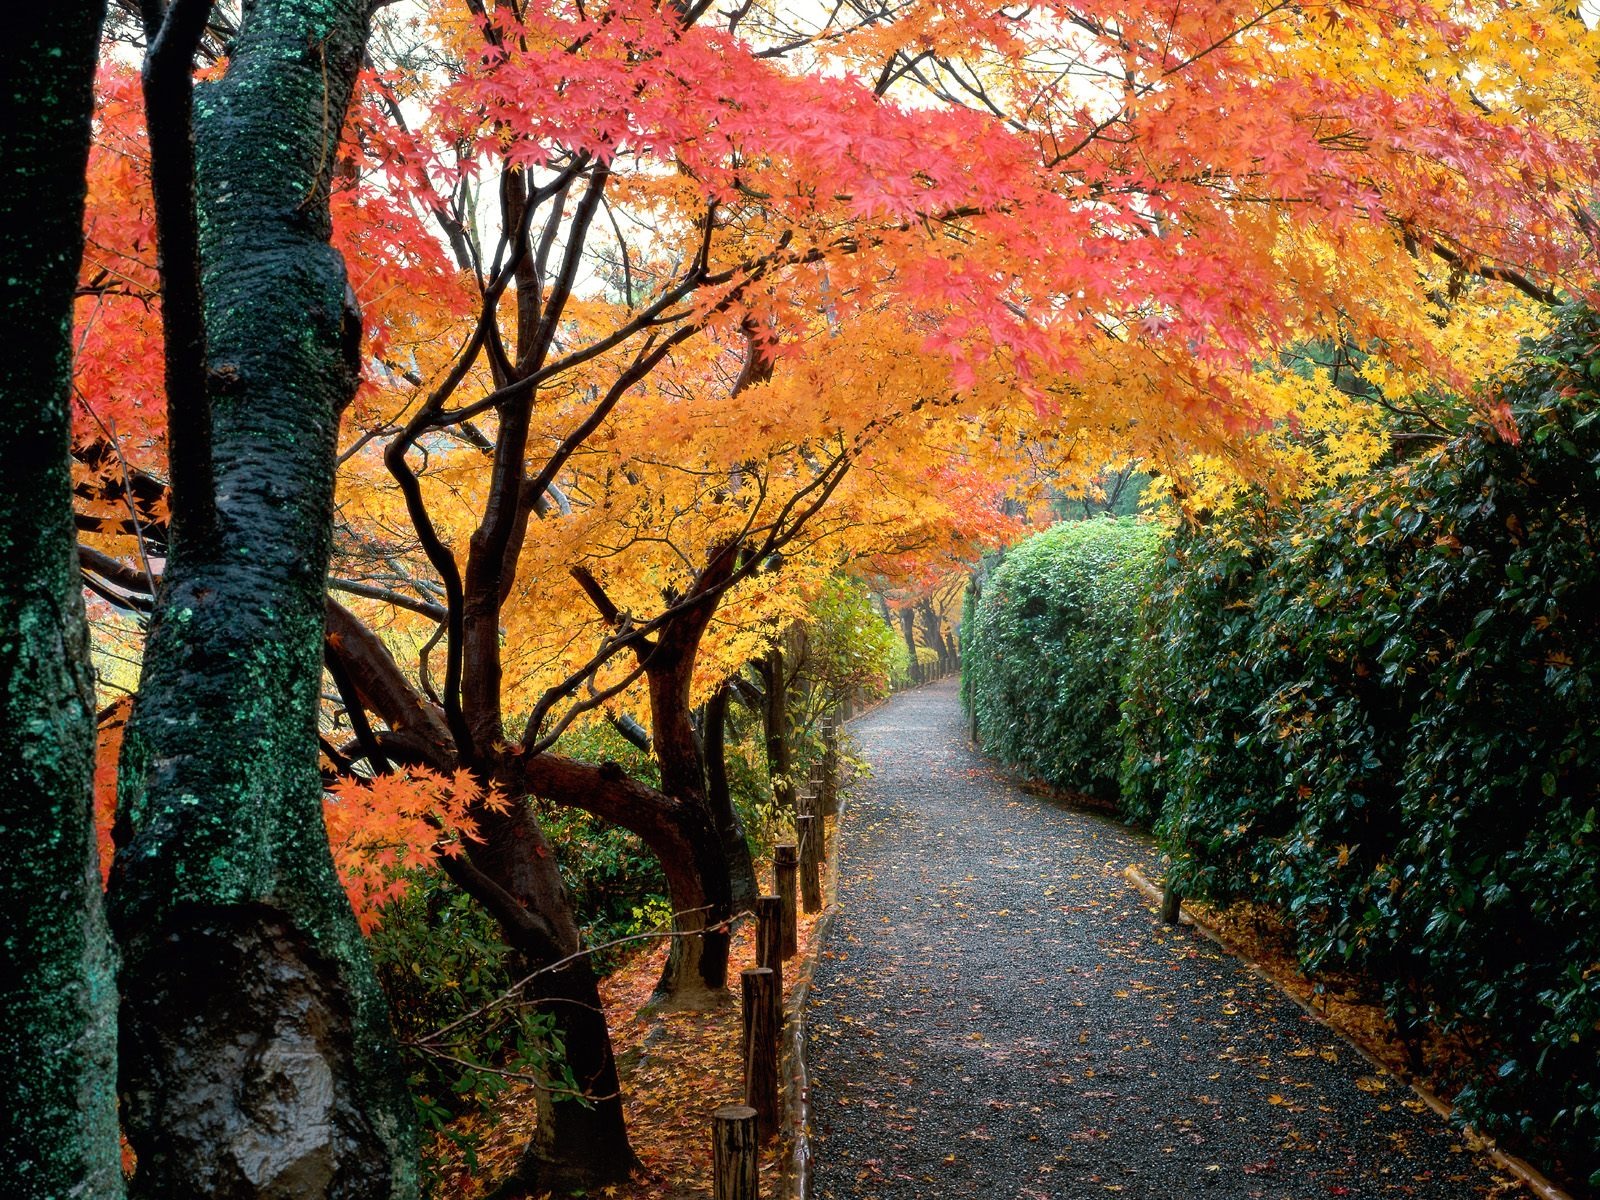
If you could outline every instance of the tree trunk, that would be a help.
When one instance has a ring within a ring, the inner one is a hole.
[[[580,1095],[568,1095],[546,1086],[536,1087],[537,1124],[518,1166],[517,1181],[532,1194],[600,1188],[624,1180],[638,1164],[627,1137],[617,1072],[605,1016],[590,958],[585,954],[569,896],[547,839],[527,804],[516,804],[504,813],[485,812],[480,816],[481,843],[467,842],[468,856],[484,877],[455,877],[498,917],[525,975],[538,971],[530,987],[530,997],[552,1016]],[[508,915],[500,910],[507,896],[517,908]],[[547,969],[569,958],[558,970]]]
[[[7,558],[0,595],[0,826],[10,848],[0,880],[0,908],[7,926],[0,957],[0,1010],[6,1014],[0,1045],[7,1066],[0,1104],[8,1116],[0,1142],[0,1175],[8,1192],[25,1200],[62,1196],[113,1197],[122,1194],[115,1102],[115,980],[102,903],[92,818],[95,691],[76,555],[69,452],[73,298],[83,246],[82,222],[94,74],[104,1],[98,4],[28,6],[11,15],[8,46],[0,55],[0,162],[8,181],[0,193],[0,315],[8,342],[0,363],[0,479],[0,543]]]
[[[590,959],[579,956],[558,971],[539,974],[530,986],[530,998],[548,1008],[565,1051],[565,1060],[584,1096],[570,1096],[545,1088],[536,1089],[537,1125],[521,1158],[515,1183],[532,1192],[602,1188],[625,1178],[637,1162],[629,1144],[609,1033]],[[524,977],[582,952],[582,945],[570,898],[548,842],[531,808],[521,804],[501,814],[485,808],[475,813],[484,842],[466,841],[468,860],[445,858],[440,862],[451,878],[495,917]],[[444,715],[416,692],[381,639],[342,606],[328,602],[329,653],[338,657],[362,704],[380,714],[388,728],[380,741],[396,760],[449,772],[459,765]],[[524,770],[520,755],[491,761],[488,774],[514,796],[563,790],[581,794],[605,789],[598,767],[586,776],[542,780]],[[555,756],[537,756],[537,761],[559,765]]]
[[[917,654],[917,644],[914,623],[915,617],[912,609],[909,605],[899,611],[901,632],[909,653],[910,677],[914,683],[922,683]]]
[[[711,547],[694,583],[677,601],[653,640],[634,647],[649,688],[652,742],[661,774],[660,795],[632,802],[627,788],[614,788],[614,815],[595,808],[595,798],[562,791],[539,793],[596,812],[638,833],[656,854],[667,877],[675,933],[653,1003],[670,1009],[714,1007],[729,1002],[726,990],[732,891],[729,863],[721,830],[708,803],[705,766],[691,716],[691,685],[700,643],[715,611],[720,592],[738,565],[739,544],[731,541]],[[571,571],[603,617],[614,624],[621,618],[597,577],[580,565]]]
[[[673,937],[656,995],[657,1002],[672,1008],[699,1008],[727,1003],[728,921],[733,915],[731,877],[725,843],[708,803],[702,758],[690,717],[690,696],[695,653],[705,622],[695,613],[686,614],[663,631],[647,675],[651,707],[652,740],[661,771],[661,791],[675,803],[680,835],[688,847],[688,862],[677,864],[695,875],[697,896],[672,889],[675,929],[682,935],[701,931],[698,936]]]
[[[769,770],[775,797],[780,807],[793,811],[794,791],[789,739],[787,677],[782,646],[775,643],[759,668],[765,684],[764,731]]]
[[[329,245],[328,189],[338,136],[365,41],[367,5],[360,0],[257,0],[248,6],[224,76],[200,89],[195,102],[196,182],[216,505],[215,539],[189,545],[177,529],[150,631],[140,690],[124,743],[111,914],[124,952],[121,1052],[122,1122],[139,1158],[134,1194],[152,1197],[404,1197],[416,1194],[414,1118],[379,989],[327,848],[317,761],[317,729],[337,426],[358,382],[360,333],[339,255]],[[174,504],[209,504],[214,497],[174,495]]]
[[[731,694],[730,685],[726,682],[709,697],[704,710],[703,739],[707,784],[707,800],[724,848],[730,878],[732,905],[735,911],[753,910],[759,890],[746,832],[732,801],[727,771],[726,730]]]
[[[921,620],[925,643],[937,653],[940,672],[949,669],[950,651],[943,635],[942,622],[930,599],[925,599],[919,604],[918,614]]]
[[[506,755],[497,766],[496,779],[555,802],[575,806],[629,830],[644,840],[663,868],[680,933],[693,934],[716,923],[707,915],[726,908],[726,868],[716,834],[707,818],[698,828],[679,801],[635,780],[614,763],[595,765],[544,752],[535,756]],[[655,1001],[668,1008],[703,1007],[727,1002],[726,990],[727,938],[725,930],[720,935],[675,937],[674,946],[683,946],[663,977]],[[709,890],[706,880],[720,871],[724,889],[720,897]],[[721,954],[704,952],[706,942]]]

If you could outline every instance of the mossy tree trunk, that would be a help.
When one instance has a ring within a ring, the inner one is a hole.
[[[205,329],[205,413],[185,453],[210,455],[210,463],[174,462],[174,511],[208,518],[175,522],[172,552],[159,590],[137,702],[124,744],[111,913],[124,955],[121,1058],[122,1121],[139,1158],[133,1193],[150,1197],[401,1197],[415,1194],[414,1121],[383,1003],[346,898],[333,871],[322,820],[316,742],[338,417],[358,385],[360,330],[339,256],[329,245],[328,191],[338,137],[365,43],[368,6],[363,0],[258,0],[248,5],[223,78],[201,86],[194,99],[195,189]]]
[[[0,830],[8,847],[0,883],[5,929],[0,956],[0,1050],[7,1067],[0,1102],[6,1116],[0,1140],[0,1174],[6,1194],[23,1198],[120,1195],[121,1191],[115,1098],[114,964],[102,907],[92,821],[94,691],[75,548],[69,457],[73,298],[83,246],[82,223],[94,73],[104,4],[29,5],[9,15],[7,47],[0,54],[0,229],[0,324],[7,336],[0,359],[0,480],[0,550],[6,566],[0,577]]]

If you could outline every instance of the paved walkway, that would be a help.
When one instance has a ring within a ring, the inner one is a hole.
[[[839,913],[817,973],[811,1019],[817,1198],[902,1200],[1123,1197],[1141,1200],[1321,1200],[1339,1197],[1451,1200],[1522,1195],[1464,1149],[1459,1138],[1392,1078],[1383,1077],[1266,983],[1192,931],[1163,926],[1120,872],[1152,857],[1146,841],[1109,821],[1020,791],[968,747],[953,680],[900,696],[851,726],[874,777],[856,788],[843,823]]]

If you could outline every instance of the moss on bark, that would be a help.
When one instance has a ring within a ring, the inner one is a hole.
[[[112,889],[112,913],[125,956],[122,1053],[124,1121],[139,1158],[135,1195],[395,1197],[415,1194],[414,1123],[380,992],[329,854],[322,820],[316,732],[338,421],[358,382],[359,317],[349,306],[343,261],[330,246],[327,194],[339,133],[367,33],[362,0],[258,0],[249,6],[223,78],[198,88],[195,101],[197,185],[217,514],[215,543],[186,547],[179,530],[160,593],[121,767],[120,843]]]
[[[82,248],[82,220],[95,62],[104,4],[30,6],[13,15],[0,59],[0,284],[0,327],[6,331],[6,352],[0,359],[0,480],[0,735],[0,835],[7,845],[0,885],[5,927],[0,959],[0,1053],[7,1066],[0,1096],[5,1119],[0,1141],[0,1176],[7,1194],[24,1198],[116,1196],[121,1192],[114,1087],[114,965],[102,909],[92,821],[94,699],[72,517],[69,457],[72,306]]]

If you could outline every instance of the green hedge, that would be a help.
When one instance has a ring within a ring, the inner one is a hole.
[[[1247,511],[1175,539],[1144,614],[1123,717],[1122,785],[1134,812],[1155,813],[1184,887],[1207,898],[1265,898],[1286,912],[1309,964],[1347,963],[1380,982],[1401,1029],[1460,1025],[1482,1040],[1488,1078],[1471,1080],[1459,1103],[1470,1117],[1492,1130],[1548,1138],[1579,1177],[1600,1185],[1600,734],[1595,705],[1600,675],[1600,332],[1592,314],[1566,313],[1560,330],[1530,352],[1501,388],[1521,435],[1515,443],[1484,427],[1457,438],[1438,452],[1296,512]]]
[[[1060,524],[1018,544],[991,573],[963,623],[963,693],[985,747],[1005,761],[1048,783],[1106,798],[1114,797],[1120,751],[1115,728],[1123,675],[1137,607],[1158,561],[1160,538],[1156,530],[1140,520],[1101,518]]]

